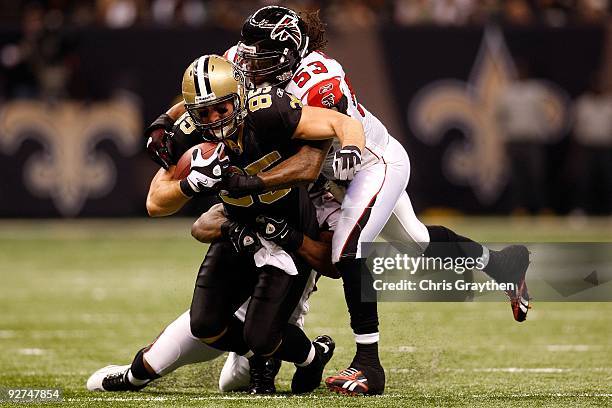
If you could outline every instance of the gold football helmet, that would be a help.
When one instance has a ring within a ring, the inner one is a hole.
[[[216,141],[225,139],[233,135],[241,126],[246,115],[244,82],[240,73],[231,62],[217,55],[203,55],[192,62],[186,70],[182,82],[182,92],[186,109],[197,127],[202,133],[205,140]]]

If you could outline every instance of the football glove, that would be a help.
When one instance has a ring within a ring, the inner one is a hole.
[[[301,247],[304,237],[303,233],[292,228],[284,218],[261,215],[256,218],[257,231],[262,238],[275,243],[284,249],[291,252],[295,251]]]
[[[211,191],[218,191],[223,174],[229,166],[229,157],[220,158],[224,148],[224,143],[219,143],[217,147],[210,157],[206,159],[202,157],[201,153],[199,148],[194,149],[192,154],[190,172],[187,177],[180,182],[181,189],[185,195],[192,196],[197,193]]]
[[[166,170],[168,170],[170,166],[174,164],[172,161],[172,134],[162,129],[155,129],[150,134],[147,140],[146,148],[148,153],[152,160]]]
[[[145,130],[144,134],[146,142],[146,148],[152,160],[167,170],[172,163],[172,148],[171,144],[172,140],[172,133],[165,133],[171,131],[173,126],[174,122],[170,116],[165,113],[161,115],[152,123]]]
[[[343,147],[335,152],[334,157],[333,165],[334,177],[338,180],[347,180],[349,181],[353,179],[355,174],[361,167],[361,151],[357,146],[349,145]]]
[[[250,227],[233,221],[227,220],[221,227],[221,232],[222,236],[231,242],[236,252],[242,254],[253,254],[259,250],[262,246],[258,236]]]

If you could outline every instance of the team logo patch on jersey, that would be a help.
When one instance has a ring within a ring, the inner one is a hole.
[[[331,93],[325,96],[321,99],[321,103],[328,108],[329,108],[333,107],[336,103],[335,101],[334,94]]]
[[[327,83],[319,88],[319,94],[323,94],[332,90],[334,87],[333,83]]]
[[[266,226],[266,234],[273,234],[275,231],[276,230],[274,226],[270,223],[269,222]]]
[[[271,39],[275,40],[284,41],[289,40],[293,41],[296,45],[298,49],[301,45],[302,41],[302,37],[301,32],[298,26],[298,19],[294,16],[287,14],[275,25],[270,34]]]

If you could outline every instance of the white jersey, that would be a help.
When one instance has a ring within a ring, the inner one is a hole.
[[[300,99],[304,105],[326,108],[333,108],[358,120],[362,123],[366,137],[365,150],[362,154],[362,168],[366,168],[379,161],[385,151],[391,137],[383,123],[360,104],[340,63],[319,51],[313,51],[305,56],[296,69],[294,75],[285,88],[285,90]],[[340,147],[336,139],[324,164],[322,171],[323,175],[330,179],[334,179],[332,166],[334,151]],[[224,56],[231,61],[235,61],[236,57],[237,45],[227,50]]]

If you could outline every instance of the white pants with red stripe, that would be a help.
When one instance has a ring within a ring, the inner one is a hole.
[[[417,219],[408,196],[405,190],[410,176],[410,162],[404,147],[396,140],[391,137],[389,143],[382,157],[376,162],[358,171],[346,191],[343,201],[340,215],[332,241],[332,262],[336,263],[343,258],[362,258],[361,245],[365,242],[373,242],[379,234],[389,241],[395,241],[414,246],[416,252],[421,253],[429,241],[429,237],[426,227]]]
[[[191,334],[189,311],[186,311],[168,326],[144,354],[145,360],[158,375],[163,376],[168,374],[185,365],[210,361],[224,354],[224,352],[213,348],[203,343]],[[219,389],[224,392],[243,390],[249,385],[250,376],[249,371],[249,363],[247,359],[234,353],[229,353],[219,378]]]

